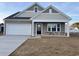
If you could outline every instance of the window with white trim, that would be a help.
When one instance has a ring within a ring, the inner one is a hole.
[[[61,28],[60,24],[57,24],[57,31],[58,31],[62,30],[59,28]]]
[[[52,24],[52,32],[55,31],[56,31],[56,24]]]
[[[50,32],[51,32],[51,24],[48,24],[47,27],[47,31]]]
[[[61,24],[47,24],[47,31],[50,32],[54,32],[61,31]]]

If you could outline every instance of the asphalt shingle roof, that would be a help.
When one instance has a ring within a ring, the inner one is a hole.
[[[32,17],[13,17],[19,13],[21,12],[17,12],[5,18],[6,19],[30,19]]]

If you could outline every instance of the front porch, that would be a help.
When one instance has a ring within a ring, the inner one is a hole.
[[[68,27],[68,23],[65,23],[65,22],[33,22],[34,25],[33,26],[34,29],[31,30],[34,30],[33,35],[32,36],[38,36],[39,34],[40,36],[58,36],[58,37],[69,37],[69,27]],[[66,30],[65,25],[67,25],[67,30]],[[67,31],[67,32],[66,32]]]

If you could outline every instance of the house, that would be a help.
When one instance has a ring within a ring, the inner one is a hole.
[[[29,35],[33,36],[42,35],[47,35],[51,36],[49,35],[55,36],[53,35],[58,36],[64,36],[64,35],[68,37],[69,37],[69,25],[68,27],[69,23],[68,22],[72,19],[70,17],[59,10],[55,7],[51,5],[50,5],[46,8],[42,7],[39,3],[33,3],[31,6],[24,10],[16,13],[7,17],[4,19],[5,25],[4,34],[9,35]],[[67,32],[65,32],[65,23],[67,26]]]
[[[74,27],[70,26],[70,33],[74,33],[77,32],[78,34],[79,30],[77,27]]]
[[[4,24],[2,22],[0,25],[0,33],[3,33],[4,29]]]

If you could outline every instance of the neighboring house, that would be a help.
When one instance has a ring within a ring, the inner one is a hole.
[[[0,32],[3,33],[4,29],[4,24],[2,22],[0,25]]]
[[[53,6],[51,5],[46,8],[44,8],[37,3],[34,3],[33,5],[22,11],[16,13],[4,19],[5,25],[4,34],[9,35],[29,35],[33,36],[42,35],[50,35],[54,36],[52,35],[59,36],[57,35],[62,36],[63,35],[64,37],[65,33],[67,37],[68,36],[69,38],[69,29],[68,24],[69,26],[68,22],[72,19],[71,18],[63,13]],[[66,34],[65,31],[65,23],[67,26],[67,32]]]
[[[70,25],[70,31],[71,33],[74,32],[72,33],[76,32],[79,33],[79,29],[76,27],[71,27]]]

